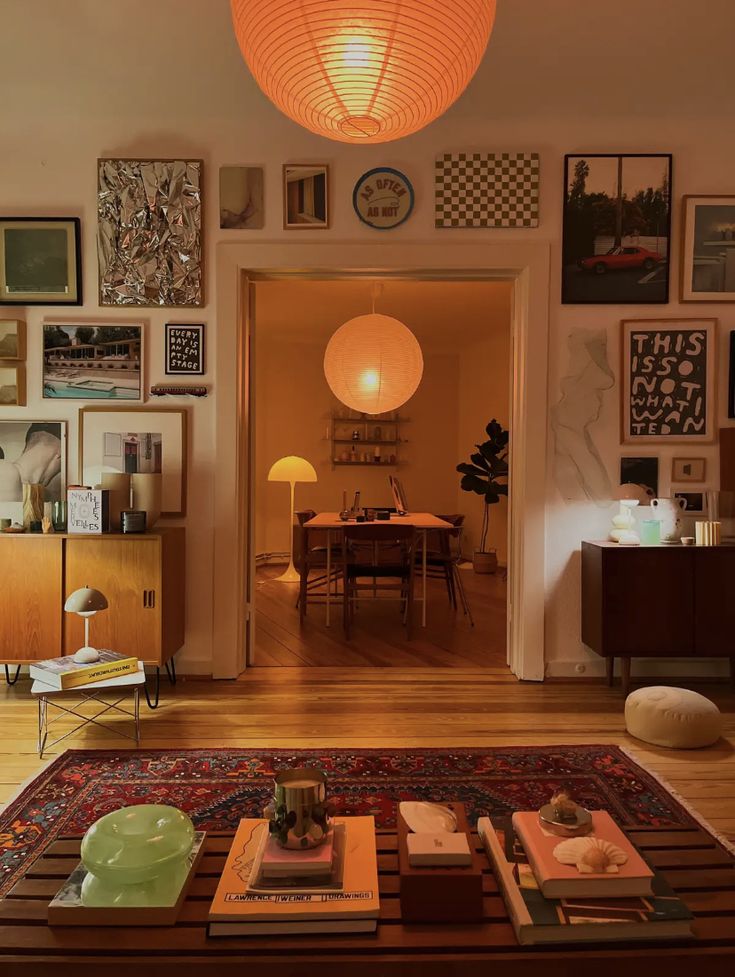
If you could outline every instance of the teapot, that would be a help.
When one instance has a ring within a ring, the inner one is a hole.
[[[653,498],[650,503],[660,523],[660,534],[661,542],[669,544],[680,542],[682,529],[682,514],[687,504],[684,498]]]

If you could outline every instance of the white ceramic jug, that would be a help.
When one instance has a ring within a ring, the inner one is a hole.
[[[656,498],[651,501],[651,506],[655,513],[655,517],[660,523],[660,537],[662,543],[676,543],[680,541],[682,528],[682,513],[686,507],[686,500],[682,498]]]

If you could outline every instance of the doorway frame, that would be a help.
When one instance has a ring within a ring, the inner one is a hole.
[[[250,397],[248,369],[253,337],[253,283],[264,280],[405,278],[413,280],[482,281],[510,281],[513,285],[511,315],[511,429],[513,436],[510,458],[508,605],[508,665],[519,680],[544,680],[545,518],[549,288],[549,248],[548,244],[495,243],[477,239],[471,244],[455,241],[449,249],[442,243],[385,243],[377,250],[374,244],[354,243],[319,244],[278,242],[220,244],[217,249],[216,408],[216,475],[213,488],[214,557],[212,677],[235,678],[247,667],[245,651],[249,612],[247,587],[253,519],[248,518],[253,461],[247,453]],[[318,266],[309,265],[315,253],[320,257]]]

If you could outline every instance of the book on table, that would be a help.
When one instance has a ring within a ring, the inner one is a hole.
[[[240,822],[210,909],[208,932],[210,936],[230,936],[375,932],[379,910],[377,859],[374,818],[370,817],[334,818],[334,855],[329,878],[296,876],[268,880],[262,876],[262,861],[269,835],[266,819],[245,819]]]
[[[667,883],[660,872],[653,871],[652,896],[591,898],[581,897],[550,899],[543,895],[509,819],[501,825],[493,825],[489,818],[483,817],[478,820],[478,832],[484,845],[506,904],[518,941],[522,945],[565,943],[686,940],[692,937],[692,914]]]
[[[162,905],[128,906],[84,906],[82,900],[82,886],[87,873],[83,863],[79,863],[48,906],[48,926],[171,926],[175,924],[202,855],[206,832],[197,831],[191,851],[187,859],[188,871],[174,902]]]
[[[293,850],[281,847],[273,834],[268,837],[263,848],[260,864],[263,879],[271,879],[301,877],[303,878],[328,876],[331,872],[334,854],[334,831],[330,830],[326,838],[319,847],[302,850]]]
[[[651,895],[654,873],[609,814],[604,811],[591,811],[592,830],[589,836],[611,842],[625,853],[627,861],[618,867],[615,873],[598,874],[580,873],[576,866],[562,864],[554,857],[554,850],[564,839],[552,833],[541,824],[537,812],[515,812],[512,817],[512,825],[524,850],[543,895],[548,898],[593,897],[627,897]]]
[[[61,691],[87,684],[91,684],[139,672],[137,658],[107,650],[99,650],[99,660],[93,663],[80,664],[74,661],[71,655],[53,659],[34,662],[29,666],[30,676],[54,690]]]

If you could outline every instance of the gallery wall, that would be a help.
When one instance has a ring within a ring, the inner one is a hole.
[[[212,653],[212,488],[217,475],[214,422],[217,376],[212,368],[217,340],[213,253],[219,242],[238,239],[285,240],[296,233],[313,247],[313,264],[318,267],[320,241],[375,242],[375,262],[379,265],[381,240],[428,242],[533,241],[551,243],[549,407],[559,403],[563,381],[603,357],[611,382],[600,390],[598,408],[585,429],[602,489],[591,499],[588,485],[570,472],[556,431],[549,429],[547,524],[547,669],[551,674],[597,673],[600,663],[579,640],[579,541],[604,536],[613,506],[605,499],[606,485],[615,486],[622,448],[619,437],[619,343],[621,319],[708,315],[720,319],[718,422],[726,423],[727,334],[735,321],[730,305],[688,306],[677,302],[681,194],[733,192],[732,57],[732,0],[709,0],[694,12],[689,0],[622,0],[609,6],[577,0],[499,0],[495,29],[483,64],[463,97],[436,123],[403,141],[383,146],[355,147],[328,142],[297,127],[267,102],[246,70],[232,34],[227,0],[159,0],[154,4],[131,0],[123,6],[75,1],[27,0],[6,6],[0,38],[1,122],[0,195],[4,215],[79,216],[82,220],[85,305],[71,316],[117,318],[97,305],[95,181],[98,156],[195,157],[204,159],[205,195],[206,306],[200,311],[139,310],[147,331],[147,384],[163,379],[163,325],[169,319],[207,322],[210,398],[190,405],[189,502],[187,518],[187,634],[180,670],[209,672]],[[669,305],[560,305],[560,249],[563,155],[572,152],[674,153],[672,275]],[[541,153],[541,213],[538,229],[510,231],[441,230],[433,228],[433,163],[436,153],[466,149]],[[398,167],[413,181],[417,202],[413,216],[396,231],[374,231],[358,222],[351,205],[352,188],[363,171],[382,164]],[[324,231],[282,229],[281,168],[284,162],[329,162],[332,227]],[[218,167],[224,164],[264,165],[266,223],[263,231],[219,231],[217,209]],[[2,408],[2,417],[69,418],[70,472],[76,468],[76,410],[40,398],[40,323],[59,309],[28,309],[28,408]],[[708,461],[707,488],[718,485],[717,445],[698,450]],[[669,492],[667,472],[675,447],[656,449],[661,459],[660,495]]]

